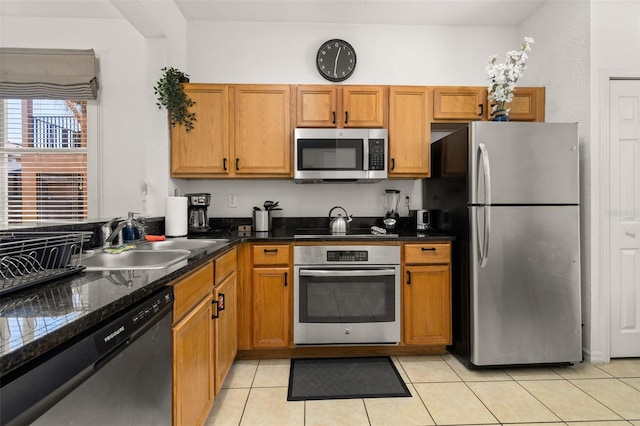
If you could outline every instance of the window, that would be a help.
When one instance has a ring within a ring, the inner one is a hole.
[[[0,99],[0,225],[30,221],[63,220],[82,220],[87,218],[87,101],[47,99]]]

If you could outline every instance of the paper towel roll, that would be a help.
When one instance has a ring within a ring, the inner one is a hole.
[[[165,219],[165,236],[176,237],[186,236],[188,232],[188,210],[187,197],[177,197],[173,196],[167,198],[166,202]]]

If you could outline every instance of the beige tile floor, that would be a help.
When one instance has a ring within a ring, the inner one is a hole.
[[[589,426],[631,425],[640,426],[640,358],[614,360],[609,364],[594,364],[584,363],[562,368],[513,369],[482,371],[469,370],[451,355],[439,356],[406,356],[394,357],[394,363],[412,394],[412,398],[375,398],[340,400],[286,402],[290,360],[236,361],[215,401],[206,426],[231,425],[297,425],[301,426],[330,425],[448,425],[529,424]]]

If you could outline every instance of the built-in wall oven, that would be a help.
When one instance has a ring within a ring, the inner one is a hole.
[[[294,246],[294,344],[302,345],[397,344],[400,340],[400,247],[388,245],[314,245],[314,246]]]

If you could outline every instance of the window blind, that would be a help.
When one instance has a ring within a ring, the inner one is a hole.
[[[96,56],[93,50],[5,48],[0,48],[0,98],[30,98],[96,100],[98,95],[98,69]]]
[[[0,146],[0,224],[40,221],[81,220],[87,217],[87,101],[44,99],[1,99],[0,104],[0,135],[2,139]]]

